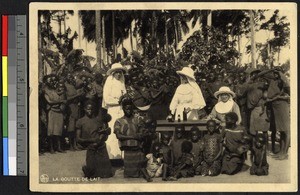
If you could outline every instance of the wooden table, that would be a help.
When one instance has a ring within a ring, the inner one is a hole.
[[[173,132],[173,135],[175,131],[175,127],[179,125],[183,125],[186,131],[190,131],[193,126],[197,126],[198,127],[200,131],[201,137],[203,137],[205,132],[207,132],[207,130],[206,126],[207,120],[199,120],[185,121],[177,122],[179,121],[170,122],[166,120],[157,120],[157,124],[156,131],[157,132],[159,133],[159,137],[162,132]]]

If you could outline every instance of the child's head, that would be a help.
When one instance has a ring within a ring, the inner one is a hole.
[[[151,119],[147,119],[145,122],[145,128],[149,130],[150,131],[155,131],[157,123],[156,120]]]
[[[102,120],[103,124],[107,125],[111,120],[112,118],[110,114],[107,113],[102,115]]]
[[[93,101],[89,100],[85,103],[84,107],[85,115],[89,117],[92,117],[94,113],[94,111],[95,105]]]
[[[200,131],[198,127],[197,126],[193,126],[191,129],[190,134],[192,143],[193,142],[197,142],[199,140],[200,136]]]
[[[207,129],[210,134],[212,134],[216,132],[217,128],[217,126],[216,121],[212,120],[208,120],[207,123]]]
[[[236,125],[237,120],[238,122],[238,117],[236,113],[232,112],[230,112],[225,115],[226,128],[234,128]]]
[[[134,106],[131,98],[125,95],[120,98],[120,103],[121,103],[124,114],[127,117],[132,117],[134,113]]]
[[[264,135],[262,134],[257,134],[255,140],[255,144],[257,148],[262,148],[266,143],[266,139]]]
[[[191,142],[189,141],[183,141],[181,147],[182,154],[183,153],[190,153],[193,148],[193,146]]]
[[[183,138],[185,131],[184,126],[180,125],[179,125],[175,127],[175,135],[177,139],[179,139]]]
[[[162,149],[161,151],[162,147],[161,143],[157,142],[156,142],[154,143],[153,144],[151,150],[151,151],[154,156],[154,157],[158,158],[162,156],[163,154],[162,153]]]
[[[163,132],[161,135],[161,141],[164,145],[168,145],[170,141],[172,136],[171,135],[171,134],[167,132]]]

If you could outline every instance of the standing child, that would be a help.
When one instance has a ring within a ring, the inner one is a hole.
[[[87,149],[86,158],[86,166],[82,167],[85,177],[92,178],[100,177],[103,178],[108,178],[113,176],[113,173],[106,146],[106,141],[108,137],[111,132],[110,128],[107,128],[107,121],[108,115],[105,119],[105,122],[101,119],[95,116],[95,104],[91,101],[87,101],[85,105],[85,116],[79,119],[76,123],[76,130],[77,128],[76,134],[77,142],[88,148]]]
[[[222,171],[220,171],[224,174],[233,175],[239,172],[242,168],[245,160],[245,156],[244,153],[249,149],[249,145],[244,143],[243,139],[244,135],[244,130],[245,129],[240,126],[236,125],[238,118],[237,114],[233,112],[231,112],[226,114],[225,118],[226,124],[226,128],[224,134],[224,140],[225,150],[222,163]]]
[[[250,169],[250,174],[253,175],[261,176],[264,175],[268,175],[269,164],[267,163],[266,146],[266,141],[265,136],[261,134],[257,134],[255,140],[255,142],[252,148],[252,152],[251,159],[252,165]]]
[[[203,139],[204,144],[203,157],[203,161],[201,171],[201,175],[204,176],[216,176],[220,174],[221,168],[222,153],[223,149],[222,142],[223,140],[221,135],[216,132],[218,131],[216,122],[214,120],[210,120],[208,121],[207,122],[207,126],[208,134],[205,135]]]
[[[198,127],[197,126],[193,126],[195,127],[192,127],[190,133],[191,141],[193,145],[192,153],[194,158],[193,164],[195,172],[196,175],[200,175],[201,171],[201,165],[203,158],[202,154],[204,147],[203,141],[201,140],[200,139],[200,132]]]
[[[180,125],[179,125],[175,127],[175,134],[173,139],[170,144],[171,148],[173,152],[174,158],[174,164],[177,164],[180,157],[181,157],[182,153],[181,146],[184,141],[186,141],[185,134],[185,130],[184,126]]]
[[[169,132],[165,132],[161,134],[161,139],[163,159],[163,171],[162,180],[166,181],[168,176],[170,175],[170,172],[173,166],[173,153],[170,146],[169,146],[171,138],[171,134],[167,133]]]

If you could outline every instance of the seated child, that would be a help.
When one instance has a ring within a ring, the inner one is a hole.
[[[185,141],[182,142],[181,148],[182,154],[174,168],[172,174],[171,174],[172,176],[167,179],[171,181],[175,181],[179,178],[185,177],[183,178],[185,178],[194,176],[194,172],[193,161],[194,161],[193,156],[191,153],[193,145],[190,141],[185,140]]]
[[[264,175],[268,175],[269,164],[267,163],[266,146],[266,141],[265,136],[261,134],[257,134],[254,145],[253,144],[252,150],[251,161],[252,165],[250,169],[250,174],[253,175],[261,176]]]
[[[163,159],[162,144],[158,142],[155,142],[152,146],[151,153],[147,154],[146,156],[147,160],[148,158],[147,165],[146,169],[150,177],[159,177],[162,175]]]
[[[204,176],[216,176],[220,174],[221,168],[222,153],[223,149],[222,142],[223,141],[222,136],[218,133],[217,125],[215,121],[210,119],[207,123],[208,134],[205,135],[203,139],[204,148],[203,153],[203,160],[201,170],[201,175]]]
[[[193,145],[193,148],[191,153],[193,154],[194,159],[193,163],[194,169],[196,175],[200,175],[201,171],[201,165],[203,158],[202,154],[204,147],[203,141],[201,140],[200,139],[200,132],[198,127],[196,126],[195,126],[191,128],[190,135],[191,141]]]
[[[224,134],[224,141],[225,149],[223,158],[222,163],[222,168],[221,173],[231,175],[238,173],[242,168],[245,160],[245,156],[244,153],[248,151],[249,147],[249,144],[245,144],[243,140],[244,134],[244,129],[240,126],[236,125],[236,123],[238,119],[238,117],[236,113],[230,112],[225,115],[226,126]]]
[[[163,156],[163,171],[162,180],[166,181],[168,176],[170,175],[170,172],[173,166],[174,156],[173,158],[173,153],[170,146],[169,145],[171,138],[172,137],[170,133],[166,132],[165,132],[161,134],[161,143],[162,148],[161,148]]]
[[[175,127],[175,134],[173,139],[170,144],[171,148],[173,152],[174,158],[174,163],[177,164],[180,157],[181,157],[182,153],[181,146],[184,141],[186,141],[185,137],[185,131],[184,126],[179,125]]]
[[[107,127],[107,121],[103,122],[103,120],[95,116],[94,112],[95,104],[91,101],[87,101],[85,105],[85,116],[79,119],[76,123],[76,136],[77,142],[87,147],[86,160],[86,165],[82,167],[83,172],[85,177],[92,178],[100,177],[103,178],[108,178],[113,176],[112,167],[109,158],[105,142],[111,132],[110,128]],[[106,118],[111,118],[107,116]]]

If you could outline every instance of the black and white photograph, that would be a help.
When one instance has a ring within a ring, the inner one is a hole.
[[[297,82],[297,58],[296,39],[297,9],[295,4],[289,3],[108,3],[30,3],[29,38],[30,122],[30,187],[31,191],[56,192],[126,192],[155,191],[159,192],[242,191],[297,191]]]

